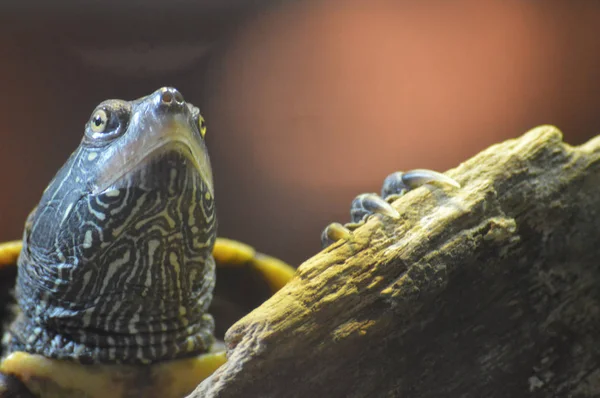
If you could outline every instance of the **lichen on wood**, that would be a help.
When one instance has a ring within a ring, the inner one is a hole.
[[[299,266],[296,278],[269,300],[231,327],[226,335],[228,362],[198,387],[191,397],[491,397],[600,397],[600,147],[600,137],[576,148],[562,142],[562,135],[555,127],[541,126],[518,138],[493,146],[447,173],[463,185],[459,190],[425,186],[403,196],[394,203],[402,218],[396,220],[375,215],[354,233],[352,241],[336,243]]]

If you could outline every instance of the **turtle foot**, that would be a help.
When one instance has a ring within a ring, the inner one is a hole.
[[[24,383],[20,381],[17,377],[10,375],[0,373],[0,398],[35,398],[35,395],[26,387]]]
[[[387,176],[384,181],[380,195],[373,193],[366,193],[358,195],[352,202],[350,208],[351,222],[343,225],[336,222],[330,224],[322,231],[321,238],[323,249],[340,240],[351,240],[353,235],[352,231],[362,225],[371,215],[380,214],[385,217],[399,218],[401,214],[390,204],[394,201],[409,191],[427,184],[447,186],[457,188],[461,185],[453,179],[441,173],[429,170],[421,169],[416,169],[406,172],[395,172]]]

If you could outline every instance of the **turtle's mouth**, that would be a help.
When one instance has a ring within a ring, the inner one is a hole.
[[[206,147],[203,142],[196,138],[187,118],[174,116],[159,123],[140,122],[132,128],[143,129],[137,134],[130,134],[131,139],[124,143],[119,149],[114,151],[106,162],[93,189],[92,194],[98,194],[112,189],[127,188],[134,186],[155,187],[168,181],[168,167],[175,169],[176,165],[172,164],[175,158],[183,158],[189,167],[195,170],[201,177],[210,193],[213,194],[213,185],[212,172]],[[166,178],[156,171],[156,163],[164,163],[161,168],[167,172]],[[144,173],[147,168],[148,173]]]

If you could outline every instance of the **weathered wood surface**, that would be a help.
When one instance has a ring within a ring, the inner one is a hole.
[[[472,397],[476,398],[539,397],[600,397],[600,137],[576,148],[564,144],[559,130],[543,125],[520,138],[491,147],[448,173],[464,186],[458,190],[423,187],[406,195],[394,204],[403,216],[398,220],[373,217],[355,233],[355,241],[336,244],[305,262],[292,282],[263,305],[235,324],[226,334],[229,362],[199,386],[191,397]]]

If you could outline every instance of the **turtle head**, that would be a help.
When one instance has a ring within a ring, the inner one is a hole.
[[[134,101],[108,100],[97,106],[87,124],[81,144],[51,182],[27,222],[17,284],[17,297],[23,313],[11,328],[13,339],[22,345],[18,348],[48,356],[102,362],[142,363],[194,354],[206,350],[212,341],[213,318],[206,314],[214,284],[214,261],[211,254],[216,236],[216,223],[211,166],[204,140],[205,125],[198,108],[184,101],[183,96],[174,88],[161,88],[152,94]]]
[[[212,172],[204,139],[206,128],[198,108],[184,101],[183,96],[174,88],[161,88],[151,95],[132,102],[117,100],[109,100],[102,103],[96,108],[86,126],[84,136],[77,155],[80,163],[88,173],[88,177],[80,179],[88,193],[97,196],[115,191],[126,190],[132,187],[161,190],[167,193],[178,189],[176,182],[185,180],[185,175],[177,176],[178,172],[189,173],[197,173],[201,179],[206,193],[212,196],[213,192]]]

